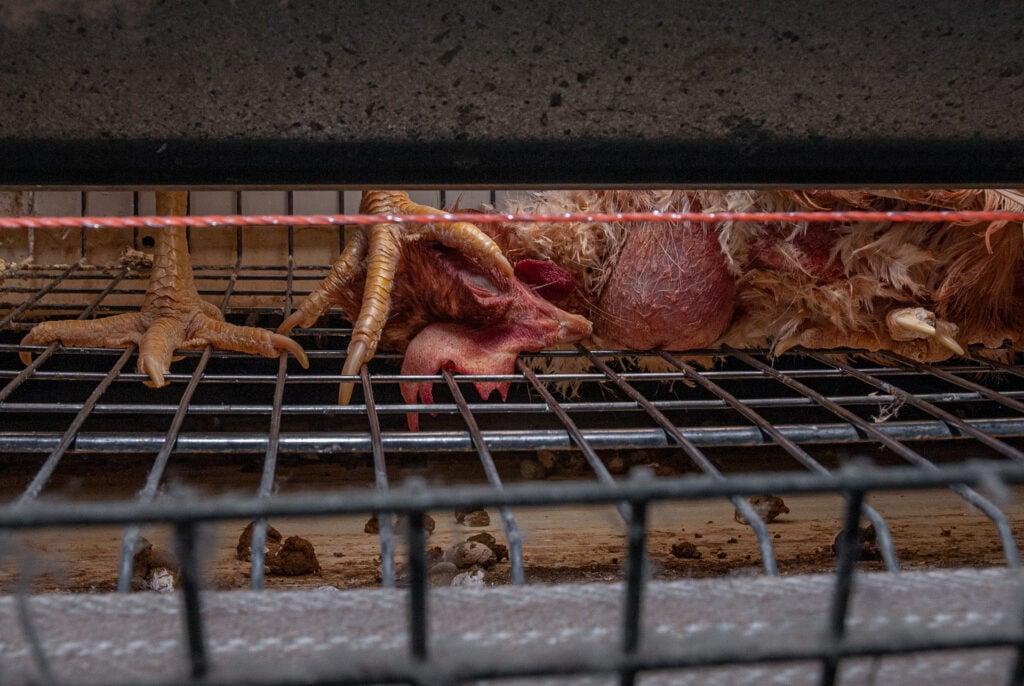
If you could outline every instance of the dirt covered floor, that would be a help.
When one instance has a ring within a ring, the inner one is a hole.
[[[868,500],[889,523],[902,568],[985,566],[1004,564],[1002,549],[992,522],[949,490],[872,494]],[[523,540],[526,575],[529,582],[609,581],[622,578],[625,555],[625,529],[617,510],[612,506],[513,510]],[[649,519],[649,549],[653,577],[661,579],[762,573],[754,532],[734,519],[733,505],[725,500],[653,505]],[[17,534],[6,542],[0,560],[0,591],[73,592],[106,591],[115,589],[121,529],[82,527]],[[311,543],[319,570],[292,575],[273,573],[267,577],[268,588],[360,587],[380,585],[380,541],[367,517],[274,520],[270,523],[282,536],[273,543],[279,548],[291,536]],[[830,571],[835,564],[832,543],[841,526],[843,501],[837,496],[784,496],[789,511],[768,524],[782,574]],[[152,459],[142,456],[91,456],[68,455],[42,495],[43,499],[122,500],[133,498],[144,482]],[[255,494],[262,469],[260,457],[174,456],[163,479],[167,489],[188,492],[197,498],[220,493]],[[279,493],[373,488],[372,464],[362,457],[281,457],[276,474]],[[243,588],[249,585],[249,561],[238,559],[238,539],[249,522],[240,521],[208,526],[201,531],[205,583],[212,588]],[[473,455],[396,455],[388,465],[392,484],[412,475],[443,483],[482,483],[482,470]],[[456,517],[455,512],[431,512],[435,527],[427,539],[428,552],[437,562],[456,545],[481,532],[493,534],[499,547],[506,542],[498,511],[492,508],[484,515]],[[573,455],[532,454],[496,455],[502,478],[507,482],[544,479],[593,479],[592,472]],[[690,471],[673,455],[634,452],[602,456],[613,472],[624,473],[631,465],[646,464],[665,477]],[[0,480],[0,495],[8,503],[22,491],[40,465],[35,460],[10,460]],[[507,558],[468,570],[487,584],[508,583],[510,568]],[[717,464],[739,471],[764,470],[776,464],[762,454],[755,461],[716,456]],[[170,528],[149,527],[142,533],[159,553],[172,550]],[[1024,510],[1020,490],[1002,506],[1019,537]],[[432,575],[432,582],[445,584],[468,567],[445,566],[445,573]],[[404,549],[399,545],[397,560],[400,584],[404,573]],[[861,561],[864,569],[883,569],[880,560]]]

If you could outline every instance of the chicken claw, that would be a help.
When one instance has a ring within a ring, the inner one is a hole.
[[[304,368],[308,368],[308,359],[301,346],[289,338],[260,328],[228,324],[217,307],[201,299],[196,289],[189,260],[185,230],[181,227],[168,227],[157,230],[152,271],[144,302],[140,311],[95,320],[49,321],[35,326],[22,340],[22,345],[44,345],[57,341],[70,346],[122,348],[134,344],[139,346],[138,371],[147,375],[146,385],[159,388],[167,384],[165,377],[176,350],[202,348],[206,346],[276,358],[283,352],[291,352]],[[187,192],[157,192],[157,214],[180,215],[185,213]],[[31,360],[31,354],[22,351],[21,358],[27,365]]]
[[[920,307],[905,307],[889,311],[885,318],[888,336],[880,335],[874,330],[846,331],[831,327],[811,327],[777,340],[773,347],[773,352],[777,357],[797,345],[812,349],[827,349],[841,347],[863,348],[870,351],[889,350],[919,361],[938,361],[950,358],[950,352],[959,355],[966,353],[956,339],[960,329],[954,324],[937,318],[930,310]]]
[[[330,273],[278,328],[278,334],[286,334],[296,326],[310,326],[332,306],[343,306],[348,300],[350,283],[366,269],[366,279],[358,314],[353,319],[353,332],[342,371],[342,375],[354,375],[374,356],[391,309],[391,299],[403,241],[418,240],[433,240],[460,252],[487,269],[494,269],[513,279],[513,268],[494,241],[477,227],[468,222],[441,222],[434,224],[405,227],[392,223],[378,224],[359,230],[333,265]],[[363,196],[359,212],[380,215],[403,214],[431,214],[443,217],[445,213],[435,208],[414,203],[405,192],[393,191],[366,191]],[[346,404],[350,401],[354,386],[353,382],[341,382],[339,389],[339,404]],[[347,310],[351,319],[353,312]]]
[[[911,340],[917,338],[928,337],[936,335],[935,325],[936,321],[935,314],[925,308],[917,307],[915,308],[903,308],[890,311],[886,318],[887,323],[890,333],[895,340]]]
[[[930,339],[959,355],[965,355],[963,347],[955,340],[959,329],[955,324],[937,319],[934,313],[924,308],[918,307],[908,307],[890,311],[886,317],[886,323],[893,340],[900,341],[907,341],[917,339]]]

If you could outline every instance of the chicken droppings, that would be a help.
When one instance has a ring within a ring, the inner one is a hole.
[[[782,498],[776,496],[767,495],[763,496],[752,496],[747,500],[764,523],[769,523],[773,521],[781,515],[790,513],[790,509],[785,504]],[[737,509],[734,513],[734,520],[741,524],[748,524],[746,519]]]
[[[456,510],[454,515],[457,522],[466,526],[473,527],[482,527],[489,526],[490,520],[488,512],[483,509],[477,509],[475,510]]]

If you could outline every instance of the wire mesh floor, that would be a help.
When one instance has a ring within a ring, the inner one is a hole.
[[[168,388],[151,390],[134,370],[134,351],[20,347],[19,340],[38,317],[92,317],[127,311],[140,302],[146,280],[127,267],[100,269],[75,266],[55,269],[30,267],[5,275],[0,288],[0,453],[6,462],[30,465],[24,486],[9,494],[1,526],[17,528],[100,523],[125,525],[118,566],[118,589],[128,591],[133,552],[145,522],[171,523],[184,570],[195,545],[195,525],[207,519],[255,516],[254,549],[259,551],[276,497],[279,459],[305,456],[372,463],[375,501],[351,500],[350,512],[409,512],[409,567],[395,570],[400,544],[389,517],[379,519],[380,581],[395,586],[402,570],[413,589],[412,624],[424,627],[423,506],[409,506],[410,491],[394,488],[395,464],[406,456],[471,454],[489,487],[482,501],[496,506],[510,556],[509,580],[526,582],[529,545],[520,531],[518,501],[501,502],[508,481],[507,456],[548,451],[576,456],[584,468],[573,480],[613,490],[621,483],[613,462],[619,451],[651,452],[671,461],[676,474],[702,472],[750,525],[763,572],[777,575],[776,541],[745,498],[758,489],[728,491],[738,475],[764,470],[817,478],[818,489],[840,494],[848,500],[847,543],[854,546],[861,514],[874,525],[883,568],[897,571],[901,564],[887,519],[863,501],[864,492],[843,482],[842,463],[861,454],[888,471],[907,464],[903,484],[979,458],[1014,467],[1024,464],[1024,365],[1009,353],[996,362],[977,355],[940,365],[923,365],[889,354],[796,352],[774,359],[759,351],[693,351],[683,354],[577,349],[523,355],[513,376],[401,377],[395,355],[381,354],[359,378],[351,406],[334,404],[349,329],[337,313],[295,336],[310,354],[311,369],[301,371],[294,362],[207,351],[191,352],[173,366]],[[200,292],[216,298],[230,320],[274,329],[293,300],[305,294],[325,270],[235,266],[195,267]],[[260,460],[254,507],[230,512],[215,500],[176,503],[148,516],[146,508],[160,506],[171,460],[231,460],[240,455]],[[77,457],[120,456],[146,466],[142,490],[95,510],[64,509],[47,498],[52,476]],[[647,495],[619,500],[603,491],[603,500],[617,505],[625,531],[623,644],[627,659],[613,668],[627,684],[635,676],[640,594],[646,577]],[[1015,523],[990,495],[966,484],[981,478],[937,481],[992,522],[1006,567],[1021,567]],[[182,571],[190,676],[203,678],[208,669],[196,577]],[[426,379],[434,381],[436,404],[428,408],[403,403],[398,383]],[[477,399],[472,381],[510,381],[508,402]],[[329,491],[303,501],[291,514],[338,513]],[[252,556],[250,586],[262,589],[265,575],[262,555]],[[425,633],[413,631],[409,642],[415,659],[426,657]],[[825,657],[822,683],[835,680],[840,659]],[[561,503],[590,502],[570,490],[558,495]],[[845,609],[849,590],[838,584],[833,601]],[[407,430],[408,412],[420,412],[420,431]],[[37,357],[25,368],[17,354],[29,350]],[[1005,633],[985,645],[1016,645]]]

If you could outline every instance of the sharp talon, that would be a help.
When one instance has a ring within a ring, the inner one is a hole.
[[[297,309],[283,321],[276,331],[277,334],[286,335],[294,328],[302,323],[305,317],[305,316],[301,309]]]
[[[291,353],[297,360],[303,369],[309,369],[309,363],[308,358],[303,348],[295,341],[285,336],[274,333],[270,334],[271,342],[276,349],[283,350]]]
[[[939,332],[934,335],[934,340],[952,351],[958,355],[965,356],[965,350],[954,338],[946,333]]]
[[[151,357],[145,357],[140,360],[139,365],[141,369],[151,380],[145,384],[153,388],[162,388],[168,384],[163,375],[163,371],[159,362]]]
[[[782,355],[794,347],[800,344],[799,337],[791,336],[777,341],[776,342],[772,349],[773,355],[777,357]]]
[[[936,336],[936,329],[934,325],[934,315],[926,310],[918,308],[915,310],[907,310],[895,311],[898,313],[890,313],[887,318],[891,328],[897,328],[901,331],[912,332],[926,336]]]
[[[35,327],[21,339],[20,345],[36,345],[47,342],[45,335],[41,336],[37,335],[38,328],[44,326],[41,324]],[[19,357],[22,363],[27,366],[31,364],[34,356],[33,353],[26,351],[19,351]]]
[[[345,362],[342,371],[342,375],[353,375],[358,374],[368,356],[368,346],[363,340],[356,340],[350,344]],[[348,405],[354,390],[354,382],[343,382],[339,385],[339,392],[338,401],[340,405]]]

